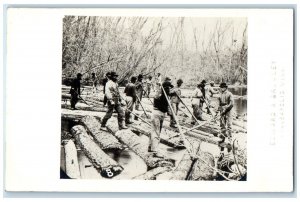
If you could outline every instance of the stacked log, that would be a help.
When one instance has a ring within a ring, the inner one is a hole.
[[[94,138],[96,142],[97,142],[101,149],[105,150],[108,149],[120,149],[118,150],[124,149],[123,145],[111,134],[109,132],[101,130],[101,126],[100,122],[94,117],[89,115],[84,117],[80,120],[80,122],[83,126],[84,125],[87,130]]]
[[[158,167],[153,169],[152,169],[145,173],[141,175],[135,177],[132,179],[139,180],[156,180],[156,177],[161,174],[172,170],[172,168],[170,167]]]
[[[109,131],[122,143],[124,144],[134,152],[145,161],[146,165],[150,168],[162,167],[169,166],[173,168],[174,164],[171,160],[163,158],[159,158],[155,157],[148,152],[148,144],[145,143],[141,141],[139,136],[138,136],[130,130],[129,129],[123,130],[118,130],[118,126],[117,123],[110,120],[110,121],[107,122],[106,126],[108,130]]]
[[[73,141],[71,140],[67,140],[64,145],[65,157],[65,165],[66,171],[65,171],[68,176],[73,179],[79,179],[80,177],[80,173],[79,166],[78,162],[77,153],[76,147]]]
[[[99,171],[102,176],[107,178],[111,178],[119,174],[123,171],[123,167],[121,166],[115,161],[108,156],[93,140],[91,136],[89,136],[83,126],[79,125],[75,126],[71,129],[71,131],[72,135],[76,138],[76,143],[80,146],[83,151],[95,168]]]

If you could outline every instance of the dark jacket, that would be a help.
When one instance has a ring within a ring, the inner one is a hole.
[[[163,92],[162,91],[160,97],[156,98],[154,98],[154,108],[160,110],[160,111],[166,113],[164,112],[168,112],[168,102]],[[168,81],[166,81],[162,83],[162,85],[168,97],[169,95],[170,97],[170,89],[173,88],[172,84]]]
[[[76,78],[77,79],[75,79],[72,81],[70,93],[73,95],[80,95],[80,80]]]
[[[129,96],[133,98],[133,102],[137,101],[136,100],[136,88],[135,84],[131,83],[130,83],[125,87],[124,94],[125,92],[126,96]]]

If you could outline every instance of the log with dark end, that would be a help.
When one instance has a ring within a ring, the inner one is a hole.
[[[71,132],[74,137],[75,137],[76,141],[76,142],[81,148],[90,161],[94,166],[101,174],[102,176],[107,178],[111,178],[119,174],[123,171],[123,167],[118,164],[117,162],[112,159],[100,148],[98,144],[96,144],[92,137],[88,135],[84,127],[80,125],[79,125],[72,127]]]

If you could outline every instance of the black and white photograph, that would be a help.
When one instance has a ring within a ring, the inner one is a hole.
[[[60,167],[60,179],[133,180],[175,180],[198,181],[247,181],[247,93],[248,71],[248,17],[177,17],[64,15],[62,22],[63,30],[62,37],[61,116]]]
[[[74,198],[83,194],[90,197],[94,194],[120,193],[126,196],[132,193],[145,194],[185,194],[192,197],[196,193],[223,199],[230,195],[236,197],[251,193],[261,196],[268,193],[289,194],[295,190],[296,163],[295,152],[297,145],[294,126],[294,103],[295,29],[295,10],[289,7],[283,9],[219,8],[191,8],[121,7],[84,7],[78,4],[78,8],[7,8],[5,13],[7,25],[5,62],[4,149],[5,170],[4,174],[5,190],[9,192],[65,192]]]

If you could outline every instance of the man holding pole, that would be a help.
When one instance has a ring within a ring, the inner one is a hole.
[[[127,129],[126,125],[125,127],[124,115],[125,117],[124,112],[121,106],[121,95],[120,95],[118,86],[117,81],[118,75],[115,73],[117,72],[111,72],[110,75],[109,80],[106,84],[105,89],[105,94],[107,98],[108,110],[102,121],[101,126],[101,127],[103,130],[109,118],[110,119],[111,118],[114,108],[117,112],[118,116],[118,121],[119,129]]]
[[[80,81],[82,77],[82,74],[80,73],[78,73],[76,79],[73,80],[71,86],[70,92],[71,96],[71,108],[72,110],[76,110],[77,108],[75,106],[79,99],[81,91],[80,93]]]
[[[218,111],[220,111],[221,115],[220,119],[221,133],[221,137],[219,137],[223,140],[220,142],[224,142],[226,137],[231,141],[231,133],[233,117],[233,105],[234,103],[233,94],[227,90],[228,87],[226,83],[221,83],[220,86],[220,91],[221,93],[219,99],[219,106]],[[227,124],[227,129],[226,127]]]
[[[140,103],[142,99],[143,91],[143,76],[144,75],[140,74],[138,76],[138,82],[137,80],[135,87],[136,85],[136,94],[138,98],[138,102],[136,102],[136,106],[135,109],[138,110],[139,110]]]
[[[154,155],[153,156],[159,157],[163,157],[164,156],[159,156],[158,152],[158,148],[160,140],[160,134],[162,127],[165,115],[168,111],[168,101],[165,95],[162,91],[163,90],[157,90],[154,99],[154,108],[152,113],[152,117],[151,124],[152,122],[151,133],[150,142],[148,150],[150,152]],[[158,85],[161,85],[165,92],[168,97],[170,95],[170,91],[173,87],[171,83],[171,79],[167,77],[163,83]]]
[[[129,124],[133,123],[131,117],[131,111],[132,113],[134,106],[135,101],[136,103],[136,90],[135,85],[137,78],[133,76],[131,79],[131,81],[125,88],[124,92],[126,96],[125,100],[127,104],[127,109],[125,113],[125,124]]]
[[[170,98],[172,109],[174,110],[175,114],[176,115],[177,115],[179,108],[179,103],[181,102],[180,98],[181,94],[181,90],[180,88],[183,82],[182,79],[178,79],[177,82],[177,87],[172,89],[171,88],[170,94]],[[177,128],[176,123],[174,116],[170,113],[169,112],[170,116],[170,127]]]

